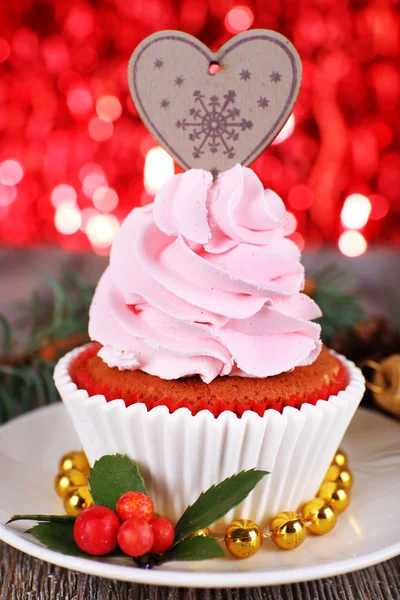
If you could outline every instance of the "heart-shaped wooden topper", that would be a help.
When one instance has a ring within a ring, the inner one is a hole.
[[[215,54],[193,36],[177,31],[164,31],[156,33],[144,39],[132,55],[128,69],[129,86],[137,109],[145,125],[159,142],[184,169],[203,168],[216,174],[238,163],[245,165],[251,163],[276,136],[288,118],[298,93],[301,79],[301,62],[296,50],[286,38],[275,32],[261,29],[244,32],[229,41]]]

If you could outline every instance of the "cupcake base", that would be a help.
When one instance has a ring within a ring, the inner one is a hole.
[[[226,410],[234,412],[240,418],[246,410],[251,410],[262,416],[267,409],[274,409],[280,412],[288,406],[300,409],[303,403],[314,404],[319,400],[324,400],[344,389],[347,383],[347,373],[341,362],[324,347],[315,362],[305,367],[298,367],[292,371],[263,379],[232,376],[218,377],[208,384],[204,383],[198,375],[174,380],[165,380],[138,370],[121,370],[108,367],[97,354],[100,347],[98,343],[93,343],[77,356],[70,366],[70,375],[79,388],[87,391],[89,395],[103,394],[108,402],[118,399],[123,399],[126,406],[141,402],[150,410],[158,406],[167,406],[171,413],[180,408],[188,408],[193,416],[202,410],[208,410],[216,417]]]
[[[239,471],[256,467],[270,472],[247,498],[215,525],[214,531],[222,531],[235,517],[251,518],[265,528],[272,517],[282,510],[296,510],[301,504],[314,497],[338,446],[364,393],[364,379],[359,369],[343,357],[338,357],[345,370],[349,382],[345,389],[325,400],[319,400],[313,405],[305,402],[299,409],[289,406],[284,407],[281,413],[271,408],[261,416],[252,410],[246,410],[240,418],[232,411],[223,411],[217,418],[208,410],[202,410],[193,416],[188,408],[179,408],[171,414],[166,406],[157,406],[148,411],[145,404],[139,402],[127,407],[123,400],[116,399],[109,403],[103,394],[89,396],[86,390],[80,390],[71,378],[70,370],[75,358],[86,349],[78,348],[59,360],[54,373],[55,383],[73,421],[83,447],[91,464],[105,454],[124,453],[138,463],[144,476],[149,493],[154,501],[157,512],[176,522],[189,504],[193,503],[202,491]]]

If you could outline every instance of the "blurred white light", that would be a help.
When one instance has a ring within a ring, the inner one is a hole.
[[[356,231],[347,231],[342,233],[339,239],[338,244],[340,250],[345,256],[352,257],[356,257],[362,255],[367,249],[368,244],[365,238],[360,232]]]
[[[119,228],[119,224],[118,220],[114,215],[108,214],[99,214],[89,218],[86,227],[86,233],[90,242],[94,247],[101,248],[108,248],[112,243]]]
[[[87,197],[92,199],[96,190],[99,188],[107,187],[107,181],[103,173],[96,172],[98,173],[90,173],[84,178],[83,183],[83,192]]]
[[[144,174],[144,183],[146,191],[151,194],[155,194],[158,190],[174,173],[174,165],[173,160],[169,154],[164,149],[159,146],[157,146],[150,149],[147,153],[145,161]]]
[[[56,209],[60,204],[75,204],[77,199],[77,195],[76,191],[72,186],[65,184],[60,184],[53,189],[51,195],[51,202]]]
[[[344,226],[350,229],[360,229],[364,227],[368,221],[371,211],[371,204],[369,200],[366,196],[359,194],[350,194],[345,201],[341,213],[341,221]]]
[[[75,233],[80,229],[82,219],[81,214],[79,210],[76,206],[69,204],[60,204],[56,209],[54,220],[55,226],[57,230],[61,233],[65,235],[70,235]]]
[[[111,212],[117,207],[119,200],[116,191],[112,188],[105,186],[103,186],[96,189],[93,194],[93,203],[96,208],[102,212]]]
[[[109,120],[105,120],[99,117],[93,117],[89,122],[88,126],[88,130],[90,137],[94,140],[98,142],[103,142],[109,140],[113,134],[114,130],[113,123]]]
[[[13,186],[19,183],[22,179],[24,175],[23,169],[20,163],[14,160],[6,160],[0,164],[0,183],[6,186]]]
[[[86,232],[86,227],[89,220],[91,218],[100,214],[96,209],[89,207],[88,208],[84,208],[81,212],[81,224],[80,229],[85,232]]]
[[[99,117],[104,120],[114,121],[118,119],[121,115],[122,111],[122,107],[120,102],[118,98],[112,95],[104,95],[97,100],[96,105],[96,111]]]
[[[232,33],[238,33],[246,30],[250,28],[254,20],[254,15],[251,9],[247,6],[235,6],[227,13],[224,22],[225,27]]]
[[[281,143],[287,139],[293,133],[295,126],[295,117],[293,113],[292,113],[287,121],[278,135],[273,141],[271,145],[276,145]]]
[[[86,163],[80,168],[79,173],[79,178],[82,184],[87,175],[91,174],[96,173],[104,175],[104,172],[102,168],[99,164],[95,163]]]

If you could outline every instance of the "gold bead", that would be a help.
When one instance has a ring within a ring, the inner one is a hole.
[[[307,523],[308,530],[312,533],[318,535],[322,535],[327,533],[332,530],[336,523],[337,517],[331,505],[321,498],[315,498],[304,505],[302,513],[303,517]]]
[[[336,465],[341,468],[345,467],[348,463],[348,459],[346,453],[338,449],[336,453],[332,462],[332,464]]]
[[[353,482],[353,476],[351,471],[347,468],[343,468],[340,472],[338,477],[336,481],[339,485],[341,487],[347,491],[348,491],[352,488]]]
[[[340,474],[341,469],[342,468],[335,464],[332,464],[328,469],[326,473],[323,481],[326,482],[336,482]]]
[[[306,536],[307,531],[305,523],[301,516],[293,512],[280,512],[272,521],[270,527],[273,542],[279,547],[284,550],[294,549],[302,544]]]
[[[90,466],[85,453],[82,451],[71,451],[64,455],[61,459],[59,465],[59,472],[64,472],[69,470],[74,469],[78,470],[82,472],[88,477],[90,472]]]
[[[203,528],[199,529],[188,536],[189,538],[202,537],[206,537],[210,536],[211,532],[209,528],[207,527],[205,528]]]
[[[64,498],[71,489],[85,485],[88,483],[86,475],[82,472],[76,469],[72,469],[65,472],[59,473],[55,479],[55,488],[56,492],[59,497]]]
[[[82,486],[73,489],[68,493],[64,499],[64,507],[67,514],[72,516],[76,516],[80,514],[83,510],[93,505],[94,504],[91,496],[89,486]]]
[[[327,481],[322,484],[318,493],[317,496],[328,502],[334,509],[335,513],[339,514],[345,511],[348,506],[350,501],[350,497],[348,491],[343,488],[336,482],[331,481]]]
[[[225,541],[227,548],[232,555],[238,558],[247,558],[253,556],[260,548],[262,541],[262,534],[259,526],[250,520],[246,519],[240,519],[233,522],[227,529],[225,535]]]
[[[349,491],[353,484],[353,477],[351,471],[346,467],[340,467],[336,464],[332,464],[329,468],[324,478],[323,482],[335,482],[341,487],[347,491]]]

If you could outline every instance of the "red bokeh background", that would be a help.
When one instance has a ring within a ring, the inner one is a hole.
[[[126,73],[128,59],[140,40],[159,29],[180,29],[196,36],[215,50],[236,33],[249,28],[277,29],[296,45],[303,62],[303,83],[293,115],[282,135],[283,140],[270,146],[252,165],[264,184],[282,196],[290,212],[287,228],[301,248],[317,249],[325,242],[335,244],[347,255],[362,254],[369,244],[377,242],[400,247],[400,17],[396,0],[240,0],[102,0],[87,2],[76,0],[12,0],[0,3],[0,243],[21,246],[52,243],[76,250],[106,254],[120,222],[134,206],[150,202],[161,173],[171,172],[170,158],[159,151],[148,153],[157,144],[142,125],[129,96]],[[146,187],[144,181],[146,156],[148,161]]]

